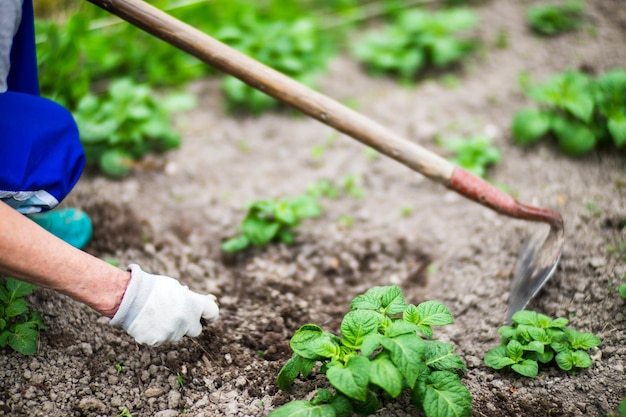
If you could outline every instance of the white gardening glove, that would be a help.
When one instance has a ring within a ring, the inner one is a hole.
[[[185,335],[196,337],[201,333],[202,327],[199,319],[203,318],[212,321],[218,320],[219,310],[213,295],[201,295],[191,291],[176,280],[167,276],[155,275],[144,272],[139,265],[131,264],[128,269],[131,273],[131,278],[117,313],[110,321],[110,325],[123,328],[140,343],[156,346],[168,341],[178,341]]]

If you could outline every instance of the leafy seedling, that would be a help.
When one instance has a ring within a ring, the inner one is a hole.
[[[8,347],[24,355],[33,355],[36,351],[40,330],[47,329],[42,320],[41,315],[36,311],[31,311],[24,297],[29,294],[34,290],[35,286],[12,278],[5,278],[0,283],[0,347]]]
[[[177,372],[176,380],[179,390],[184,390],[185,386],[185,377],[179,372]]]
[[[196,100],[191,96],[183,94],[169,96],[164,99],[157,98],[152,90],[146,85],[139,85],[128,79],[119,79],[112,82],[106,94],[100,97],[88,94],[80,101],[74,114],[85,150],[88,164],[98,166],[103,173],[114,178],[121,178],[128,174],[140,159],[150,152],[162,152],[176,148],[180,145],[180,136],[172,129],[171,113],[188,109],[194,106]]]
[[[501,152],[497,147],[493,146],[489,137],[485,135],[477,135],[472,137],[448,139],[443,142],[444,147],[454,153],[451,162],[464,168],[478,176],[485,177],[487,167],[498,163],[501,158]]]
[[[221,246],[225,252],[236,252],[244,250],[251,244],[258,247],[264,246],[273,241],[279,241],[286,244],[294,243],[295,237],[292,230],[304,219],[320,216],[322,212],[317,200],[309,195],[300,195],[293,198],[285,198],[278,200],[258,200],[249,204],[247,214],[240,226],[241,234],[223,242]]]
[[[381,406],[381,399],[389,400],[398,397],[404,390],[410,390],[412,402],[429,417],[471,415],[471,393],[461,382],[459,374],[467,369],[461,358],[453,353],[453,345],[432,339],[433,327],[451,324],[453,319],[448,309],[438,301],[427,301],[417,305],[407,304],[399,286],[374,287],[353,299],[350,305],[351,311],[346,314],[341,323],[339,336],[327,332],[315,324],[305,324],[296,332],[289,343],[294,355],[281,369],[277,378],[278,387],[287,391],[298,376],[306,378],[319,366],[318,371],[326,377],[332,389],[319,389],[311,401],[293,401],[273,411],[271,417],[296,416],[348,416],[353,414],[366,415],[375,413]]]
[[[529,25],[533,31],[542,35],[549,36],[554,36],[565,32],[579,29],[582,25],[583,19],[584,3],[580,0],[570,0],[565,2],[557,4],[542,4],[530,6],[526,12],[526,17]]]
[[[395,22],[389,25],[382,30],[367,34],[364,39],[354,46],[353,53],[372,72],[376,74],[396,74],[402,81],[410,82],[422,71],[430,67],[443,68],[459,61],[468,55],[475,47],[476,41],[458,35],[475,27],[478,21],[477,14],[467,9],[452,9],[435,12],[420,10],[410,10],[399,13]]]
[[[600,144],[612,144],[621,149],[626,143],[626,70],[616,69],[607,72],[597,78],[593,78],[586,74],[572,70],[554,75],[542,84],[527,89],[527,94],[540,106],[521,109],[515,115],[512,121],[511,128],[515,143],[524,146],[528,146],[546,137],[552,136],[556,138],[562,151],[570,156],[577,156],[589,153]]]
[[[132,415],[128,409],[129,408],[124,407],[121,412],[116,416],[119,417],[132,417]]]
[[[568,320],[564,318],[552,319],[545,315],[526,310],[520,310],[512,316],[512,326],[503,326],[497,331],[502,337],[500,346],[494,348],[488,351],[484,359],[485,365],[494,369],[510,368],[514,371],[524,376],[533,378],[537,376],[540,365],[555,362],[559,368],[568,371],[578,368],[589,368],[592,364],[591,358],[586,351],[601,344],[600,340],[594,335],[590,333],[582,333],[567,327]]]

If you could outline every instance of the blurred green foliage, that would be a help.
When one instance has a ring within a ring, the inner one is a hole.
[[[618,148],[626,147],[626,71],[622,69],[614,69],[596,77],[577,71],[571,70],[556,74],[541,84],[532,87],[527,90],[527,95],[536,102],[538,106],[519,110],[514,116],[511,127],[514,139],[519,145],[529,145],[545,137],[555,136],[562,151],[568,155],[575,156],[587,154],[601,144],[613,144]]]
[[[195,104],[195,97],[185,94],[174,94],[162,99],[153,93],[147,85],[135,83],[127,77],[113,80],[106,94],[98,96],[89,93],[81,99],[75,111],[75,118],[81,133],[81,140],[85,149],[88,165],[99,167],[102,172],[111,177],[120,178],[129,173],[134,166],[134,162],[141,159],[149,152],[161,152],[177,148],[180,144],[180,135],[171,128],[171,113],[188,109]]]
[[[51,18],[36,20],[36,29],[40,83],[42,94],[64,105],[74,113],[77,119],[89,161],[101,167],[109,175],[120,178],[148,151],[170,149],[179,143],[170,126],[169,112],[154,99],[157,95],[153,88],[167,91],[184,88],[186,83],[204,76],[222,76],[192,56],[90,4],[59,2],[56,10],[52,1],[44,1],[36,7]],[[311,0],[261,0],[253,2],[241,0],[157,0],[150,3],[179,19],[302,83],[315,89],[315,79],[347,38],[345,34],[360,22],[371,18],[398,14],[406,3],[421,3],[414,0],[380,0],[364,3],[357,0],[333,0],[322,2]],[[440,37],[439,32],[455,32],[473,24],[475,18],[467,12],[451,12],[447,15],[417,11],[403,14],[406,26],[416,24],[431,34],[421,37],[422,58],[443,66],[465,54],[467,43]],[[227,109],[233,111],[243,110],[256,114],[276,106],[278,101],[227,75],[222,85]],[[124,89],[128,90],[126,100],[118,92]]]
[[[542,35],[549,36],[554,36],[564,32],[579,29],[583,21],[584,2],[581,0],[569,0],[565,2],[552,4],[539,4],[528,7],[526,14],[528,23],[532,30]]]
[[[363,40],[354,46],[354,54],[360,60],[375,74],[392,73],[397,75],[404,81],[413,81],[418,73],[428,67],[442,68],[459,61],[469,54],[477,43],[467,37],[461,37],[460,34],[474,28],[478,22],[478,16],[470,10],[458,8],[433,12],[417,9],[402,12],[398,14],[396,20],[379,31],[370,32]]]
[[[485,177],[488,167],[497,164],[501,158],[501,152],[496,146],[492,145],[490,136],[479,134],[470,137],[456,138],[445,140],[442,144],[454,154],[451,160],[451,162],[462,167],[480,177]]]

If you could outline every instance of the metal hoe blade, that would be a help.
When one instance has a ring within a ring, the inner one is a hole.
[[[554,273],[561,257],[564,244],[564,230],[562,225],[556,224],[550,226],[549,230],[537,233],[529,238],[521,249],[511,288],[508,310],[508,321],[510,322],[514,313],[525,308],[530,300],[534,297]]]

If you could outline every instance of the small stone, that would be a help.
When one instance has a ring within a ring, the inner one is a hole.
[[[80,345],[80,349],[85,356],[91,356],[93,353],[93,349],[90,343],[81,343]]]
[[[83,414],[90,414],[94,412],[101,414],[106,412],[106,407],[104,403],[98,399],[93,397],[88,397],[80,400],[80,401],[77,407]]]
[[[238,396],[238,392],[237,390],[233,390],[231,391],[226,392],[218,391],[212,392],[209,396],[210,401],[214,403],[217,403],[231,401],[237,397]]]
[[[239,388],[244,387],[247,383],[247,381],[245,377],[244,376],[240,376],[236,379],[235,386]]]
[[[599,268],[605,266],[606,264],[606,259],[602,257],[594,257],[589,260],[589,265],[595,268]]]
[[[114,407],[121,407],[123,404],[123,400],[121,396],[117,395],[116,395],[111,398],[111,405]]]
[[[179,413],[177,410],[169,409],[167,410],[163,410],[158,412],[154,414],[154,417],[176,417],[180,414]]]
[[[168,394],[168,407],[172,409],[176,409],[179,408],[181,400],[181,393],[175,390],[171,390]]]
[[[144,392],[144,396],[147,398],[157,397],[162,395],[165,393],[164,392],[163,388],[159,387],[148,387]]]

